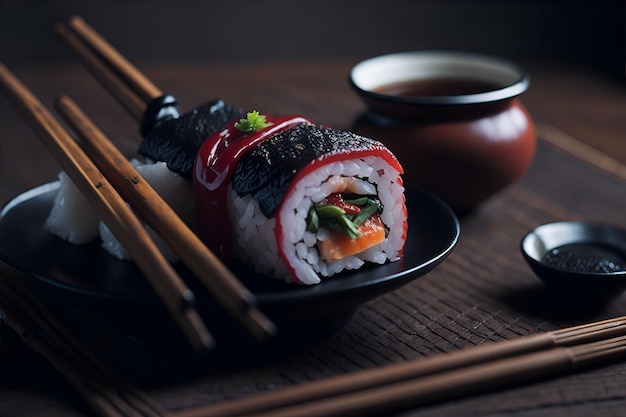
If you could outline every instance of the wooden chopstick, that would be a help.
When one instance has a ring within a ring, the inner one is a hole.
[[[125,79],[119,77],[112,67],[103,62],[101,56],[99,55],[79,38],[76,33],[63,24],[59,24],[56,28],[57,35],[68,44],[73,51],[82,59],[86,66],[104,86],[131,115],[136,120],[141,120],[147,106],[146,101],[133,89],[125,82]]]
[[[502,389],[503,387],[539,379],[570,371],[575,368],[594,364],[601,361],[606,361],[626,357],[626,336],[619,337],[573,347],[563,347],[546,350],[511,358],[507,358],[437,374],[339,396],[322,399],[264,412],[245,414],[246,417],[314,417],[318,416],[333,417],[342,417],[374,415],[383,415],[392,412],[485,391],[489,389]]]
[[[169,411],[143,391],[126,381],[100,360],[75,337],[47,306],[40,301],[24,283],[23,278],[13,269],[0,263],[0,319],[20,336],[25,345],[49,362],[76,390],[96,414],[107,417],[127,417],[132,416],[155,417],[163,417],[172,415]]]
[[[148,234],[143,225],[108,181],[67,132],[54,117],[39,101],[4,65],[0,63],[0,84],[58,161],[69,176],[90,202],[96,212],[120,242],[124,242],[125,246],[156,292],[164,302],[178,326],[194,348],[198,350],[205,350],[211,348],[214,342],[198,313],[193,306],[194,295],[163,256]]]
[[[157,87],[137,68],[121,54],[103,37],[99,34],[79,16],[73,16],[68,20],[67,24],[78,37],[83,44],[90,48],[102,62],[101,68],[105,66],[124,81],[128,87],[132,89],[146,105],[164,93]],[[93,54],[82,54],[85,52],[83,48],[78,48],[74,51],[89,64],[93,64]],[[64,33],[61,29],[60,34],[63,40],[67,41],[74,49],[76,39],[70,39],[69,33]],[[108,79],[109,75],[104,73],[99,74],[104,76]],[[117,83],[109,85],[114,87]],[[116,91],[112,90],[115,95]]]
[[[570,354],[577,359],[573,365],[581,365],[592,359],[610,359],[611,355],[626,354],[626,316],[505,341],[488,343],[454,352],[357,372],[216,404],[178,412],[177,417],[214,417],[267,415],[363,415],[374,410],[385,411],[397,401],[399,405],[414,406],[455,395],[468,394],[475,389],[500,386],[505,383],[512,383],[568,369],[572,366]],[[309,409],[302,404],[315,404]],[[613,342],[605,341],[614,338]]]
[[[254,336],[263,342],[276,333],[275,325],[254,306],[255,297],[203,243],[144,179],[105,135],[81,110],[70,98],[63,96],[57,102],[58,109],[80,136],[85,151],[121,195],[141,216],[197,276],[223,306]]]

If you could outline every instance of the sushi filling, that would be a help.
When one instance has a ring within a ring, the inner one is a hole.
[[[373,216],[382,212],[382,205],[378,199],[374,197],[366,197],[352,196],[347,198],[340,193],[333,193],[322,202],[314,204],[309,211],[307,218],[307,230],[315,232],[321,227],[336,231],[347,235],[354,240],[362,236],[358,229],[364,222]]]
[[[333,193],[321,202],[313,204],[309,210],[307,217],[307,230],[316,234],[321,227],[330,231],[329,239],[318,242],[319,255],[325,260],[335,260],[342,259],[348,256],[357,254],[382,242],[387,235],[387,229],[380,219],[383,208],[382,203],[374,196],[344,195],[340,193]]]

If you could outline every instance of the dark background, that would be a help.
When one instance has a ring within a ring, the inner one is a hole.
[[[55,37],[52,30],[55,24],[74,14],[81,15],[134,62],[196,62],[205,63],[285,58],[292,59],[313,59],[317,57],[353,57],[357,59],[382,53],[424,48],[448,48],[493,53],[520,61],[558,62],[578,66],[588,66],[619,77],[624,77],[625,55],[625,1],[420,1],[398,0],[379,1],[367,0],[240,0],[218,1],[168,0],[1,0],[0,18],[1,60],[9,66],[34,62],[42,64],[73,60],[69,52]]]

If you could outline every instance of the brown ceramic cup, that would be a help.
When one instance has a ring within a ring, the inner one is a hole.
[[[455,51],[414,51],[379,56],[360,62],[352,68],[349,77],[350,84],[367,105],[367,112],[354,122],[353,131],[380,140],[394,152],[405,169],[404,179],[421,186],[440,196],[457,212],[468,212],[521,177],[532,161],[536,143],[534,123],[518,97],[529,87],[529,78],[525,70],[515,63],[501,58],[479,54]]]

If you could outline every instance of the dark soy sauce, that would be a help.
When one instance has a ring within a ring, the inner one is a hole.
[[[621,255],[611,248],[599,245],[582,243],[565,245],[555,248],[545,254],[542,260],[544,264],[564,270],[572,272],[587,273],[612,273],[624,271],[626,266],[626,254]]]
[[[445,78],[431,78],[429,79],[423,79],[406,81],[384,85],[374,90],[376,93],[388,95],[407,97],[444,96],[465,95],[482,93],[503,88],[494,83],[482,81],[461,79]]]

